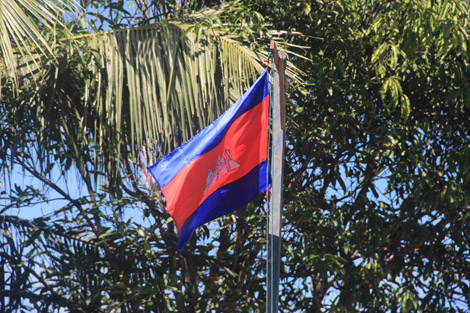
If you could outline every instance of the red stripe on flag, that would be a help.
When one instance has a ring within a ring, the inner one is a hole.
[[[167,210],[174,219],[178,232],[184,223],[211,194],[219,188],[239,179],[248,173],[257,165],[267,159],[269,95],[261,103],[239,117],[232,125],[220,143],[215,148],[186,165],[163,190],[167,201]],[[241,165],[222,176],[207,189],[209,170],[215,171],[217,158],[224,159],[227,150],[231,159]]]

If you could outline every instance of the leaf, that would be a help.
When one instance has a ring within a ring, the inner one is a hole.
[[[399,54],[398,49],[396,45],[391,44],[390,46],[389,44],[389,48],[391,52],[391,54],[389,62],[390,66],[394,67],[398,62],[398,56]]]
[[[378,61],[383,59],[383,56],[386,49],[388,45],[389,44],[383,43],[373,52],[371,59],[371,61],[373,64],[378,62]]]
[[[406,94],[402,94],[401,97],[401,113],[403,118],[406,119],[409,117],[411,109],[410,108],[410,101],[407,95]]]
[[[238,275],[229,268],[228,267],[224,267],[225,271],[231,275],[233,277],[238,277]]]
[[[139,227],[140,228],[136,228],[137,233],[140,237],[145,238],[146,238],[146,235],[144,231]]]
[[[3,235],[8,238],[12,238],[12,235],[10,231],[6,229],[2,229],[4,228],[0,229]]]

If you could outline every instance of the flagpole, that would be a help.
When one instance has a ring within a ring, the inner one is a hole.
[[[274,65],[271,69],[274,71],[273,80],[273,95],[272,104],[273,108],[272,121],[272,162],[271,166],[272,172],[272,183],[268,230],[268,239],[267,292],[267,313],[278,313],[280,269],[282,213],[283,174],[284,154],[285,117],[286,77],[285,79],[286,55],[283,51],[278,51],[274,40],[272,40],[270,48],[274,61]]]

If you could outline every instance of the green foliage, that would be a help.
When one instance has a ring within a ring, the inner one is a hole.
[[[261,197],[236,213],[201,227],[181,256],[175,254],[177,236],[158,189],[145,173],[144,147],[155,137],[154,157],[164,154],[218,115],[218,109],[203,109],[185,105],[170,109],[185,88],[162,101],[173,74],[180,76],[196,62],[206,70],[209,64],[220,74],[221,67],[247,57],[220,77],[239,77],[238,65],[253,69],[257,58],[265,55],[269,36],[283,36],[291,64],[303,71],[303,81],[290,79],[287,114],[288,119],[280,311],[291,312],[468,312],[470,305],[470,248],[469,227],[470,155],[469,58],[467,49],[469,8],[467,2],[455,0],[429,1],[330,1],[259,1],[235,1],[218,9],[187,16],[192,10],[215,4],[211,1],[131,1],[139,10],[125,7],[124,2],[84,1],[87,12],[97,12],[96,28],[118,29],[166,20],[161,24],[66,40],[54,50],[57,60],[41,60],[45,78],[36,85],[29,84],[30,76],[20,76],[18,97],[9,80],[3,79],[0,134],[2,173],[11,173],[19,166],[42,186],[15,186],[15,180],[6,175],[2,185],[13,187],[1,193],[0,222],[0,311],[13,312],[21,310],[91,312],[258,312],[265,311],[265,223]],[[140,130],[154,117],[130,118],[141,108],[151,108],[162,100],[161,114],[174,114],[161,138]],[[62,199],[58,209],[49,215],[29,222],[10,215],[12,208],[34,208],[37,203],[53,207],[55,197]],[[189,41],[194,50],[178,50],[186,57],[203,56],[207,48],[211,52],[193,63],[182,57],[183,66],[173,68],[170,43],[158,48],[158,42],[171,41],[181,44]],[[162,56],[144,58],[137,50],[150,43]],[[66,188],[74,174],[80,183],[81,192],[70,192]],[[160,69],[163,74],[156,82],[144,73]],[[245,87],[233,78],[231,88],[238,93]],[[188,80],[198,80],[203,69]],[[213,93],[215,86],[200,93]]]
[[[100,31],[112,29],[116,30],[126,28],[130,26],[140,26],[149,25],[164,20],[179,18],[184,18],[188,15],[209,7],[214,7],[221,4],[221,0],[142,0],[120,1],[98,0],[82,0],[87,15],[91,17],[92,21],[92,25],[95,30]]]
[[[13,87],[16,87],[19,72],[29,71],[35,74],[38,68],[38,59],[42,56],[53,57],[51,46],[57,34],[68,30],[64,24],[66,19],[77,19],[78,15],[76,3],[72,0],[57,0],[46,3],[35,0],[14,1],[6,0],[0,0],[0,36],[1,40],[0,49],[0,74],[1,78],[8,77],[12,80]],[[0,83],[0,92],[3,87]]]
[[[273,21],[282,30],[302,30],[305,37],[294,36],[288,41],[308,48],[299,51],[309,60],[299,59],[294,63],[306,73],[305,86],[291,86],[289,114],[289,143],[292,148],[288,156],[289,173],[286,179],[287,223],[292,231],[291,251],[306,251],[286,263],[286,277],[310,277],[312,296],[301,302],[292,301],[292,308],[319,311],[323,308],[339,312],[350,312],[355,310],[404,312],[413,311],[434,312],[468,310],[468,272],[463,264],[469,264],[469,238],[464,231],[468,226],[468,179],[464,178],[468,170],[469,124],[468,77],[467,28],[468,4],[458,1],[414,1],[392,2],[360,1],[349,2],[337,1],[298,2],[295,6],[266,6],[262,13],[278,10]],[[294,284],[286,293],[299,294]],[[332,256],[336,262],[330,264]]]
[[[63,39],[54,49],[55,59],[38,59],[42,79],[35,84],[29,84],[33,76],[28,72],[20,77],[18,94],[7,88],[2,98],[0,138],[3,142],[1,173],[6,173],[5,186],[13,186],[17,181],[7,175],[20,169],[48,191],[39,191],[31,186],[11,188],[2,194],[1,249],[4,261],[1,266],[5,283],[2,287],[2,311],[33,310],[40,311],[59,310],[91,312],[99,311],[148,312],[184,311],[231,310],[238,311],[254,305],[261,305],[254,295],[264,292],[260,284],[245,285],[245,281],[261,280],[262,273],[249,271],[263,245],[262,230],[242,241],[250,226],[244,221],[233,226],[226,221],[218,254],[214,255],[215,246],[192,243],[192,248],[181,257],[176,254],[176,234],[159,191],[146,171],[145,165],[174,148],[213,120],[251,84],[261,70],[254,54],[231,38],[202,28],[197,41],[193,32],[182,33],[190,26],[182,21],[165,21],[156,25]],[[53,207],[58,200],[61,207],[40,220],[24,221],[7,214],[14,208],[35,209],[38,204]],[[145,227],[125,218],[132,209],[137,216],[144,216]],[[70,190],[69,175],[77,179],[81,191]],[[263,219],[246,216],[249,220],[263,228]],[[236,246],[229,244],[229,238],[239,232]],[[215,230],[203,228],[200,233],[206,237]],[[6,87],[12,82],[7,77],[2,77]],[[252,251],[249,257],[244,254],[245,248]],[[218,279],[228,274],[230,280]],[[227,300],[220,302],[221,292]]]

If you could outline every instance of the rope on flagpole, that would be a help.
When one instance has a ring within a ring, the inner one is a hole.
[[[274,40],[272,40],[270,48],[272,59],[271,67],[272,83],[271,110],[272,114],[271,123],[272,128],[271,141],[272,141],[271,156],[272,186],[270,192],[270,197],[268,225],[268,273],[267,277],[268,281],[267,286],[268,290],[266,303],[267,307],[267,313],[277,313],[279,304],[279,293],[281,250],[282,214],[283,171],[284,163],[285,109],[285,71],[287,55],[281,51],[277,50]]]
[[[266,207],[265,212],[267,216],[266,221],[266,253],[267,255],[266,264],[266,312],[268,313],[268,309],[270,306],[267,302],[272,302],[273,298],[269,295],[268,290],[272,290],[272,286],[269,286],[269,283],[272,283],[273,279],[268,275],[272,275],[272,271],[269,270],[269,264],[270,258],[269,251],[272,251],[270,245],[272,246],[272,240],[269,239],[270,216],[271,206],[270,208],[271,200],[271,192],[268,185],[267,190],[266,203]],[[267,161],[268,166],[267,175],[267,181],[269,182],[271,168],[272,148],[271,134],[272,130],[273,102],[273,93],[274,71],[273,64],[274,66],[274,61],[271,51],[268,55],[268,60],[270,68],[269,91],[269,116],[268,139],[268,157]]]

